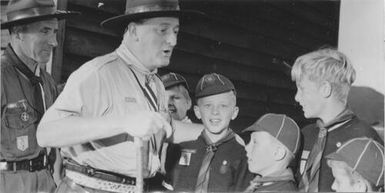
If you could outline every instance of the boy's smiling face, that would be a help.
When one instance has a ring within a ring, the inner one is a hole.
[[[209,96],[198,99],[197,104],[194,108],[195,115],[200,119],[201,119],[207,131],[213,134],[220,134],[227,131],[230,121],[236,118],[238,114],[239,109],[236,105],[236,97],[232,91],[224,93]]]

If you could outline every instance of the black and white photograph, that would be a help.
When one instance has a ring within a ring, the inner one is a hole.
[[[384,105],[385,83],[385,0],[0,0],[1,16],[1,72],[0,193],[99,193],[190,192],[194,193],[229,192],[253,193],[258,192],[384,192]]]

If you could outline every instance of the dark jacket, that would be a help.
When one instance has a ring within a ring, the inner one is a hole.
[[[208,187],[208,192],[227,192],[244,191],[247,187],[254,175],[248,171],[248,167],[246,153],[243,146],[237,142],[236,137],[233,138],[221,144],[218,148],[211,162],[210,177]],[[190,192],[194,191],[198,176],[206,151],[206,144],[201,134],[197,140],[188,142],[181,143],[179,146],[179,156],[176,160],[174,167],[172,170],[172,184],[176,192],[186,191]],[[180,158],[184,156],[190,156],[189,163],[183,162],[185,163],[180,162]]]
[[[9,45],[1,57],[1,116],[2,120],[1,127],[1,137],[0,160],[17,161],[27,159],[31,159],[37,157],[44,149],[37,144],[36,135],[36,130],[41,117],[44,112],[38,112],[37,110],[33,86],[30,80],[15,67],[16,64],[22,64],[24,65],[14,52],[10,45]],[[47,108],[52,105],[57,96],[56,86],[51,76],[43,70],[41,70],[40,75],[45,96],[45,101]]]
[[[383,144],[383,142],[375,130],[367,124],[359,119],[352,111],[347,110],[346,114],[340,118],[339,122],[343,122],[345,123],[336,128],[329,130],[328,131],[323,157],[321,161],[319,179],[318,190],[324,192],[332,192],[331,187],[334,179],[331,168],[327,164],[327,160],[323,158],[329,154],[336,151],[343,143],[353,138],[361,137],[365,137],[372,138],[377,141]],[[317,140],[319,131],[319,127],[315,123],[307,126],[302,129],[303,136],[302,139],[303,141],[301,161],[300,165],[302,165],[301,170],[305,165],[309,154]],[[299,182],[301,179],[301,175],[297,175]]]

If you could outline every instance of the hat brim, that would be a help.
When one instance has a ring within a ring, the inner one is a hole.
[[[335,152],[331,153],[328,155],[324,157],[327,159],[328,159],[336,161],[341,161],[346,162],[346,158],[339,154]]]
[[[13,26],[23,25],[26,24],[44,20],[51,19],[51,18],[64,19],[82,14],[80,12],[70,11],[58,11],[52,14],[35,16],[16,20],[9,21],[2,23],[1,24],[1,29],[7,29]]]
[[[132,14],[116,16],[102,21],[100,25],[105,28],[108,28],[118,30],[124,29],[130,22],[135,21],[142,19],[152,18],[157,17],[174,17],[182,19],[185,22],[207,18],[207,15],[202,12],[193,10],[176,10],[174,11],[159,11],[147,12]]]

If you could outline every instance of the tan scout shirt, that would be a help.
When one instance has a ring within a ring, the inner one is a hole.
[[[138,84],[133,73],[135,73],[143,87],[145,83],[146,75],[153,75],[157,72],[149,72],[124,46],[120,46],[115,52],[96,58],[86,63],[73,73],[69,78],[65,88],[55,103],[47,112],[43,121],[47,122],[64,118],[69,116],[90,117],[113,116],[119,116],[141,110],[150,110],[154,111]],[[64,157],[68,157],[83,165],[89,165],[96,168],[123,174],[130,176],[135,176],[136,170],[136,152],[132,137],[126,134],[121,134],[112,137],[94,141],[88,143],[62,148],[62,153]],[[159,153],[163,139],[157,135],[151,139],[157,147],[151,148],[148,163],[152,176],[160,168]],[[153,82],[149,84],[157,95],[159,111],[167,111],[167,101],[164,87],[161,81],[158,77],[152,77]]]

